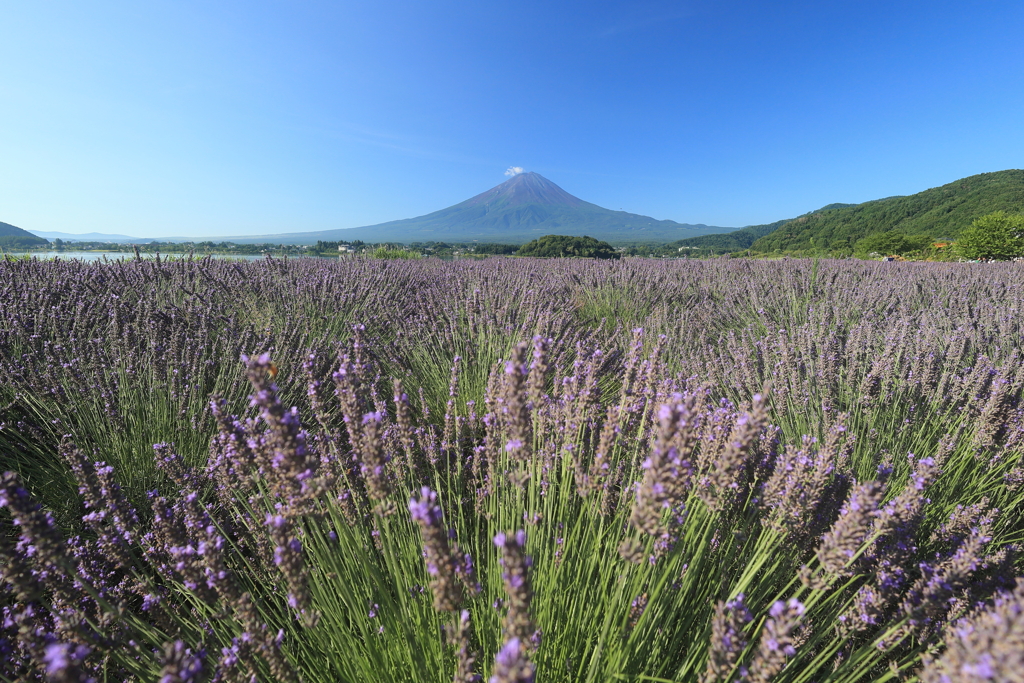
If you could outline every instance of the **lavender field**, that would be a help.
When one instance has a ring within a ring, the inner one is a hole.
[[[0,608],[0,680],[83,681],[667,681],[720,682],[1008,681],[1024,669],[1024,402],[1024,264],[887,263],[866,261],[595,261],[494,258],[469,262],[362,260],[0,261]]]

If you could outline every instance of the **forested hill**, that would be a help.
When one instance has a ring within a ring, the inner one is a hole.
[[[706,235],[682,239],[665,245],[666,248],[675,249],[685,248],[707,250],[717,254],[733,252],[748,249],[758,239],[775,231],[782,226],[796,219],[784,219],[768,224],[747,226],[741,229],[726,233]],[[850,204],[833,203],[821,208],[817,211],[823,211],[838,208],[854,206]]]
[[[737,251],[749,248],[757,239],[774,231],[792,219],[785,219],[771,224],[750,226],[729,233],[715,234],[693,237],[680,240],[667,244],[666,248],[676,248],[685,247],[697,249],[708,249],[715,253],[724,253]]]
[[[45,245],[48,241],[15,226],[0,221],[0,247],[9,248],[14,248],[33,247]]]
[[[856,241],[868,235],[893,230],[910,235],[928,235],[936,239],[953,239],[978,217],[1001,210],[1011,213],[1024,213],[1024,170],[1008,170],[972,176],[909,196],[893,197],[840,208],[826,208],[790,221],[771,233],[757,239],[749,248],[758,252],[820,250],[851,252]]]

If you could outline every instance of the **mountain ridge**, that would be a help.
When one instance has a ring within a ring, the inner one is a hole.
[[[1024,214],[1024,170],[1011,169],[970,176],[911,195],[886,197],[855,204],[833,203],[792,219],[740,228],[724,228],[699,224],[682,224],[600,207],[572,195],[537,173],[523,173],[457,204],[422,216],[369,226],[300,233],[240,236],[142,238],[96,233],[80,234],[28,231],[0,221],[0,246],[41,246],[54,237],[70,241],[118,241],[122,243],[208,241],[244,244],[313,244],[318,241],[411,242],[445,241],[449,242],[524,243],[546,234],[592,237],[618,245],[659,243],[667,247],[707,249],[715,253],[737,251],[798,253],[827,251],[836,255],[852,254],[855,242],[867,236],[892,231],[908,235],[928,235],[935,239],[953,239],[977,217],[996,211]]]
[[[156,241],[187,241],[192,238],[179,237],[163,238],[141,238],[118,234],[99,233],[95,232],[79,234],[51,231],[29,230],[30,233],[48,240],[60,239],[66,242],[107,242],[121,244],[135,243],[140,244]]]
[[[9,248],[15,248],[36,247],[48,244],[47,240],[32,234],[32,233],[11,224],[0,222],[0,247]]]
[[[749,249],[759,238],[771,234],[784,225],[801,217],[789,219],[783,219],[772,223],[747,226],[728,233],[706,235],[683,239],[666,245],[667,248],[687,248],[708,250],[713,253],[721,254]],[[817,210],[817,212],[855,206],[854,204],[840,203],[832,203]]]
[[[462,202],[422,216],[368,226],[312,232],[231,238],[235,243],[257,243],[267,241],[279,241],[284,244],[311,244],[318,241],[417,242],[433,241],[525,243],[545,234],[586,235],[615,244],[643,242],[655,243],[699,235],[726,232],[733,229],[701,224],[683,224],[622,211],[609,210],[575,197],[548,179],[534,172],[525,172]]]
[[[748,247],[753,251],[762,253],[811,251],[823,249],[839,253],[853,253],[855,242],[870,235],[892,231],[908,235],[929,235],[935,239],[954,239],[978,217],[1000,210],[1010,213],[1024,213],[1024,170],[1010,169],[966,177],[912,195],[894,196],[836,208],[827,207],[786,222],[774,231],[759,238]]]

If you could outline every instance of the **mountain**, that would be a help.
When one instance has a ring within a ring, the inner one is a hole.
[[[66,242],[105,242],[123,244],[141,244],[158,240],[155,238],[138,238],[124,235],[97,233],[96,232],[81,234],[76,234],[60,232],[44,231],[31,231],[32,234],[51,240],[56,239],[60,239]],[[188,238],[170,238],[168,239],[161,239],[158,241],[181,241]]]
[[[668,248],[685,248],[707,250],[719,254],[744,250],[749,248],[758,239],[775,231],[783,225],[795,219],[785,219],[769,224],[748,226],[728,233],[705,235],[683,239],[664,246]],[[833,203],[818,210],[822,211],[853,206],[853,204]]]
[[[235,243],[255,243],[312,244],[317,241],[414,242],[439,241],[524,243],[546,234],[585,235],[613,243],[663,242],[705,234],[726,232],[731,229],[714,226],[683,224],[620,211],[612,211],[579,199],[537,173],[527,172],[517,175],[497,186],[458,204],[423,216],[364,227],[313,232],[232,238]]]
[[[792,219],[785,219],[769,224],[749,226],[731,232],[705,235],[678,240],[666,245],[666,248],[685,248],[707,250],[717,253],[725,253],[737,251],[749,248],[757,239],[774,231]]]
[[[47,240],[37,236],[27,231],[12,225],[6,223],[0,222],[0,247],[9,249],[14,248],[38,247],[48,244]]]
[[[855,242],[869,235],[893,231],[908,235],[928,235],[936,240],[954,238],[976,218],[1000,210],[1012,213],[1024,213],[1024,170],[1008,170],[971,176],[912,195],[885,198],[854,205],[834,205],[787,222],[771,233],[759,238],[749,248],[758,252],[796,252],[822,249],[840,253],[852,253]]]

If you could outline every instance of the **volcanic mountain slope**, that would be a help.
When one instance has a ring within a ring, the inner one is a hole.
[[[157,238],[142,238],[124,235],[92,232],[88,233],[70,233],[50,231],[40,231],[32,230],[32,234],[49,240],[60,239],[66,242],[105,242],[121,244],[130,244],[135,243],[140,244],[159,240]],[[177,237],[159,238],[160,241],[165,241],[175,242],[188,241],[193,238]]]
[[[367,242],[422,242],[431,241],[524,243],[546,234],[585,235],[613,243],[662,242],[705,234],[728,232],[730,228],[676,223],[621,211],[612,211],[579,199],[537,173],[528,172],[516,175],[498,186],[453,206],[420,217],[394,221],[366,227],[232,239],[236,243],[271,242],[289,244],[311,244],[317,241],[360,240]]]

